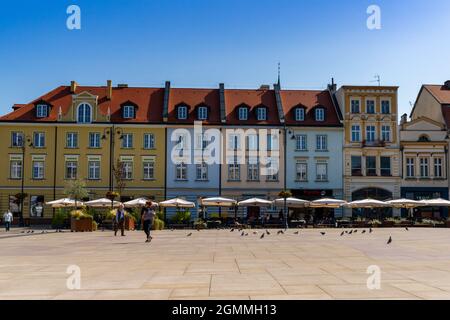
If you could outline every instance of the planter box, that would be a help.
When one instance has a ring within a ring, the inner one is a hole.
[[[353,227],[358,228],[365,228],[369,227],[369,224],[365,221],[357,221],[353,222]]]
[[[72,218],[71,221],[71,231],[74,232],[93,232],[92,219],[79,219],[79,220]]]
[[[395,222],[393,221],[383,221],[381,226],[384,227],[395,227]]]

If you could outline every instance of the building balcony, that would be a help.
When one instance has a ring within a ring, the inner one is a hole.
[[[385,147],[386,145],[386,141],[382,140],[375,140],[371,141],[363,140],[361,144],[362,149],[363,148],[368,147]]]

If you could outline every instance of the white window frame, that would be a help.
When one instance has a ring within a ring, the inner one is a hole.
[[[415,169],[416,158],[412,157],[406,157],[406,175],[408,178],[412,178],[416,176]]]
[[[188,110],[187,106],[183,105],[179,106],[178,105],[177,112],[177,119],[182,120],[186,120],[188,117]]]
[[[78,148],[78,133],[76,132],[67,132],[66,135],[66,148],[72,148],[70,149]]]
[[[101,147],[101,137],[100,133],[96,132],[90,132],[89,135],[89,148],[93,148],[97,149]]]
[[[36,107],[36,117],[39,118],[43,118],[48,117],[49,113],[49,106],[45,104],[38,104]]]
[[[101,164],[100,160],[88,160],[88,180],[100,180],[101,174]]]
[[[307,135],[302,134],[298,134],[296,135],[295,136],[295,144],[296,142],[295,150],[298,151],[307,151],[308,146],[307,145]]]
[[[187,167],[186,163],[182,162],[181,163],[177,163],[175,167],[175,180],[183,181],[187,180]]]
[[[316,151],[327,151],[327,135],[316,135]]]
[[[208,179],[208,165],[205,163],[207,162],[203,162],[199,164],[196,164],[196,180],[199,181],[207,181]]]
[[[316,164],[316,181],[321,182],[329,181],[328,180],[328,163],[325,161],[317,161]],[[326,167],[325,168],[325,173],[323,174],[319,174],[319,168],[322,166]]]
[[[263,121],[267,120],[267,108],[265,107],[258,107],[257,110],[257,120],[259,121]]]
[[[319,107],[315,109],[315,120],[318,122],[324,122],[325,120],[325,109],[323,107]]]
[[[152,180],[156,179],[154,177],[155,161],[153,160],[144,160],[143,163],[143,179],[146,180]]]
[[[423,178],[429,178],[430,174],[429,165],[429,158],[425,157],[420,157],[419,159],[420,177]]]
[[[35,180],[40,180],[44,179],[44,175],[45,165],[44,161],[40,160],[33,160],[32,163],[32,178]],[[37,172],[39,174],[34,174]],[[37,170],[37,171],[34,170],[38,169]]]
[[[244,121],[248,120],[248,108],[246,107],[239,107],[238,112],[238,117],[240,121]]]
[[[260,177],[259,168],[259,163],[256,161],[248,161],[247,168],[247,180],[250,181],[259,181]]]
[[[77,108],[77,122],[80,123],[91,123],[92,121],[92,111],[93,113],[92,107],[90,104],[83,102],[84,103],[80,103]],[[82,117],[80,119],[80,108],[83,108],[89,108],[89,115],[86,111],[86,109],[84,110],[83,111]],[[89,117],[89,119],[86,118]]]
[[[208,108],[205,106],[199,106],[197,110],[197,116],[198,120],[207,120],[208,118]]]
[[[13,179],[22,179],[23,171],[23,160],[21,159],[14,159],[10,160],[10,178]]]
[[[381,114],[391,114],[391,100],[387,99],[382,99],[380,103],[380,108]],[[383,103],[386,102],[388,103],[388,107],[389,109],[387,113],[383,112]]]
[[[295,120],[298,121],[304,121],[305,119],[305,109],[300,107],[297,107],[295,110]]]
[[[67,160],[65,163],[65,179],[68,180],[72,180],[77,179],[78,173],[78,161],[72,160]]]
[[[135,106],[131,105],[126,105],[124,106],[123,107],[123,118],[126,119],[134,119],[136,115],[135,110]]]
[[[11,147],[23,147],[24,141],[24,136],[23,132],[19,131],[13,131],[15,132],[11,132]]]
[[[360,142],[361,140],[361,126],[359,125],[352,125],[351,128],[351,142]]]
[[[376,114],[376,100],[372,98],[368,99],[366,99],[366,113],[369,114]],[[369,112],[369,102],[373,103],[373,112]]]
[[[144,133],[143,146],[144,149],[149,150],[155,149],[155,135],[152,133]]]
[[[437,158],[433,158],[434,176],[436,178],[443,178],[444,176],[443,165],[443,161],[442,157],[435,157]]]
[[[121,161],[122,166],[123,174],[122,178],[125,180],[133,180],[133,161]]]
[[[45,146],[45,132],[34,132],[33,135],[33,146],[36,148],[44,148]]]
[[[133,134],[131,133],[126,133],[122,134],[122,148],[125,149],[132,149],[133,147]]]
[[[296,181],[301,182],[307,182],[308,180],[308,166],[307,161],[303,160],[297,160],[296,163]]]
[[[376,141],[376,126],[374,125],[367,125],[366,128],[366,141],[368,142],[372,142]],[[371,138],[372,138],[372,134],[373,135],[373,139],[368,139]],[[371,130],[368,129],[370,128]]]
[[[353,114],[360,114],[361,112],[361,101],[362,100],[353,98],[351,99],[350,100],[350,113]],[[354,102],[355,103],[359,104],[358,105],[358,111],[356,112],[353,111]]]
[[[382,141],[389,142],[391,141],[391,127],[388,125],[382,125],[381,128],[381,135]]]

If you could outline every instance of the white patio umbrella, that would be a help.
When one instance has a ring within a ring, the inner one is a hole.
[[[253,198],[249,199],[238,202],[238,206],[247,207],[268,207],[272,205],[272,201],[262,199],[258,198]]]
[[[450,201],[445,199],[439,198],[437,199],[427,200],[423,200],[419,201],[424,205],[422,206],[437,207],[450,207]]]
[[[310,203],[310,207],[315,208],[335,208],[333,209],[339,208],[347,203],[346,201],[337,199],[327,198],[323,198],[321,199],[315,200],[311,202]]]
[[[98,199],[86,202],[85,203],[86,206],[101,208],[113,207],[120,207],[118,206],[122,203],[118,201],[111,201],[110,199],[104,198],[100,198],[102,199]]]
[[[63,199],[59,199],[52,201],[46,202],[46,204],[51,206],[53,208],[74,207],[77,206],[82,206],[85,204],[81,201],[76,201],[72,199],[68,198],[61,198]]]
[[[286,206],[292,208],[303,208],[309,206],[310,202],[306,200],[290,197],[288,198],[286,198]],[[285,205],[285,200],[284,198],[280,198],[275,200],[274,199],[273,204],[276,206],[280,207]]]
[[[220,197],[213,197],[209,198],[204,198],[200,200],[200,204],[201,206],[210,207],[231,207],[236,205],[237,201],[233,199],[231,199]]]
[[[152,206],[158,206],[158,203],[151,201],[145,198],[138,198],[123,203],[125,207],[130,208],[142,207],[146,205],[146,203],[150,201],[152,204]]]
[[[361,200],[350,202],[344,205],[345,207],[354,208],[365,208],[369,209],[376,208],[388,207],[390,205],[385,202],[373,199],[363,199],[365,200]]]
[[[395,208],[403,208],[408,209],[417,207],[424,206],[424,203],[420,201],[408,199],[398,199],[394,200],[386,201],[387,204]]]
[[[169,200],[163,201],[159,203],[159,206],[164,207],[187,208],[193,208],[195,207],[195,203],[182,199],[178,198],[174,198]]]

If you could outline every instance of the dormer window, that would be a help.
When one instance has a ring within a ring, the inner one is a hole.
[[[305,109],[300,107],[299,107],[295,109],[295,120],[298,121],[304,121],[305,119]]]
[[[180,120],[186,120],[187,118],[188,110],[187,106],[183,105],[179,106],[178,105],[177,112],[177,118]]]
[[[239,107],[238,112],[238,116],[239,120],[244,121],[248,120],[248,108],[246,107]]]
[[[321,122],[323,122],[325,119],[325,112],[324,108],[318,107],[320,108],[316,108],[315,113],[315,120]]]
[[[77,112],[77,122],[80,123],[91,123],[92,121],[92,108],[89,104],[85,103],[81,103],[78,107]]]
[[[267,109],[264,107],[258,107],[257,110],[257,119],[258,121],[262,121],[267,120]]]
[[[197,116],[198,120],[207,120],[208,118],[208,108],[205,106],[199,106],[197,110]]]
[[[126,119],[134,119],[135,117],[135,106],[129,105],[125,105],[123,108],[123,118]]]
[[[48,105],[44,104],[38,104],[36,107],[36,116],[39,118],[43,118],[48,117],[49,109]]]

